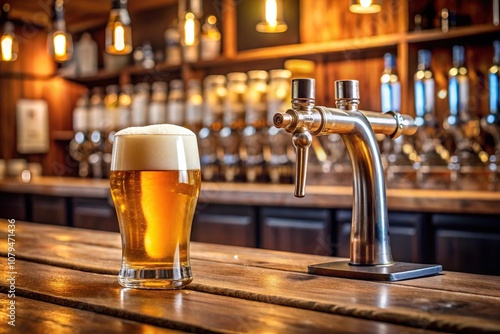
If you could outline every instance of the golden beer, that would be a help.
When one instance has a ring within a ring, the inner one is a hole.
[[[111,192],[119,223],[122,240],[122,265],[119,275],[119,283],[125,287],[148,288],[181,288],[192,282],[192,277],[189,256],[189,244],[192,222],[201,183],[198,153],[195,134],[187,129],[172,125],[157,125],[146,127],[126,129],[117,133],[113,151],[110,179]]]

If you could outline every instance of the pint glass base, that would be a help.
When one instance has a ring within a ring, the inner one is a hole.
[[[192,282],[192,274],[190,266],[180,266],[182,267],[164,269],[160,268],[149,269],[145,268],[131,268],[124,265],[119,272],[118,279],[120,285],[127,288],[150,289],[182,289],[190,283]]]

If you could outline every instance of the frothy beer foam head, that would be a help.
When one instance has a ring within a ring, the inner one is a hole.
[[[140,127],[132,127],[124,129],[116,133],[112,156],[111,170],[117,171],[136,170],[141,171],[164,170],[192,170],[200,168],[199,156],[196,135],[188,129],[176,125],[166,124],[159,124],[155,125]]]

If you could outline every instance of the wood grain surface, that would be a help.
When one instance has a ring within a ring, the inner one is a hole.
[[[192,263],[194,280],[187,290],[192,295],[227,297],[232,301],[257,303],[259,311],[270,304],[304,311],[326,313],[334,315],[424,329],[457,332],[482,331],[500,331],[500,277],[465,274],[446,272],[442,275],[394,283],[371,282],[310,275],[306,273],[306,265],[336,259],[326,257],[238,247],[192,243]],[[107,288],[105,306],[114,302],[120,289],[116,277],[120,264],[121,256],[119,234],[16,222],[16,256],[21,273],[34,272],[38,275],[20,274],[18,286],[24,297],[41,296],[66,299],[74,296],[77,303],[86,302],[88,297],[71,290],[68,286],[84,290],[91,284],[98,291]],[[0,224],[2,245],[0,249],[5,250],[6,221]],[[42,288],[44,280],[48,282],[57,281]],[[100,302],[92,299],[92,305]],[[156,320],[148,323],[158,325]]]

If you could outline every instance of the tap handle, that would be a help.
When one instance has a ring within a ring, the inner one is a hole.
[[[298,128],[293,134],[292,141],[294,146],[296,150],[296,165],[295,186],[295,190],[294,195],[297,197],[305,197],[305,190],[307,171],[309,148],[312,142],[312,136],[307,129],[303,128]]]

